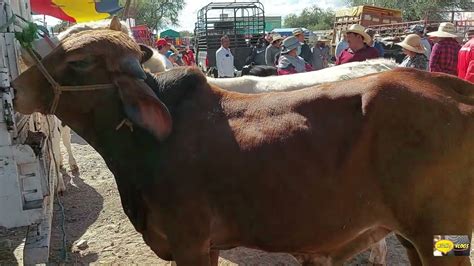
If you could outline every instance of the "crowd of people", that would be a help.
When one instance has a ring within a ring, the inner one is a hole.
[[[196,64],[195,59],[194,52],[192,48],[184,46],[180,46],[177,48],[172,44],[167,41],[167,40],[163,38],[156,41],[156,45],[161,61],[165,64],[165,69],[168,70],[174,67],[181,66],[193,66]]]
[[[474,36],[474,29],[467,32],[468,41],[462,46],[459,40],[461,36],[459,36],[453,23],[441,23],[436,31],[425,34],[425,28],[421,25],[415,25],[410,28],[402,42],[395,44],[401,47],[405,57],[399,66],[419,69],[432,72],[440,72],[458,76],[463,79],[474,81],[474,40],[470,38]],[[313,48],[306,41],[303,29],[295,29],[292,36],[284,38],[278,34],[269,34],[259,39],[246,61],[247,64],[264,65],[276,67],[278,75],[285,75],[318,70],[328,67],[331,60],[329,44],[330,40],[324,37],[312,37]],[[383,57],[385,52],[383,46],[375,32],[358,24],[352,24],[343,35],[335,50],[335,66],[351,62],[362,61]],[[216,64],[219,77],[234,77],[234,58],[230,49],[230,39],[224,35],[221,39],[222,46],[216,53]]]

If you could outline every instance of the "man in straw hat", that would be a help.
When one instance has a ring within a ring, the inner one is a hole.
[[[316,37],[315,38],[315,42],[311,52],[312,52],[312,64],[313,70],[319,70],[327,67],[329,58],[330,57],[329,48],[326,44],[326,43],[331,41],[330,40],[324,37],[320,36]]]
[[[379,58],[379,52],[374,48],[367,45],[371,42],[371,37],[365,32],[365,28],[361,25],[357,24],[352,24],[346,33],[347,37],[347,41],[350,46],[344,50],[337,59],[336,65],[339,65],[351,62],[362,61],[369,59]]]
[[[458,56],[458,77],[462,79],[474,82],[474,28],[469,29],[466,34],[470,40],[460,49]]]
[[[402,67],[416,68],[422,70],[428,70],[428,60],[425,54],[425,49],[421,42],[421,37],[416,34],[410,34],[401,42],[396,44],[402,47],[404,53],[407,55],[401,64]]]
[[[301,44],[297,38],[293,36],[290,36],[285,39],[282,44],[282,48],[281,55],[278,60],[277,71],[278,75],[285,75],[310,71],[312,71],[312,68],[310,64],[307,64],[303,58],[298,55],[301,53]]]
[[[301,53],[300,55],[306,62],[311,64],[312,60],[312,56],[311,49],[305,40],[304,31],[300,28],[298,28],[292,31],[294,37],[295,36],[297,38],[301,45]]]
[[[281,41],[284,39],[278,34],[273,34],[271,38],[271,44],[266,48],[265,55],[265,59],[266,65],[271,66],[275,66],[276,64],[276,57],[279,55],[280,51]]]
[[[457,72],[458,54],[461,47],[459,43],[454,39],[458,37],[456,34],[456,29],[453,23],[445,22],[447,23],[441,23],[437,31],[428,33],[428,36],[435,37],[439,38],[439,40],[433,47],[430,58],[429,67],[429,72],[441,72],[454,75],[458,74]]]

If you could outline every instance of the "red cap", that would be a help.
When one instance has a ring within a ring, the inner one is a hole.
[[[162,38],[162,39],[157,40],[156,45],[159,46],[171,46],[171,44],[167,42],[167,40]]]

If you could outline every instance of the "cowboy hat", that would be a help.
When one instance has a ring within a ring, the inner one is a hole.
[[[319,36],[317,41],[322,42],[329,42],[332,40],[330,39],[326,36]]]
[[[362,36],[364,40],[364,44],[365,42],[366,44],[370,43],[372,39],[365,31],[365,27],[361,26],[363,25],[356,24],[352,24],[349,28],[345,33],[353,33],[358,34]]]
[[[281,53],[284,54],[288,53],[289,52],[294,49],[296,49],[301,45],[299,41],[296,37],[292,36],[290,36],[283,40],[282,45],[282,49]]]
[[[304,34],[304,32],[301,28],[297,28],[292,31],[293,36],[298,36],[296,35]]]
[[[449,38],[455,38],[459,37],[456,33],[456,29],[453,23],[447,22],[445,22],[440,24],[438,30],[433,32],[428,33],[427,35],[432,37]]]
[[[425,53],[425,49],[422,45],[421,42],[421,38],[419,35],[415,34],[410,34],[401,42],[395,44],[398,45],[405,49],[416,53],[423,54]]]
[[[271,43],[272,43],[279,40],[283,40],[284,38],[279,34],[274,34],[272,35],[272,39]]]

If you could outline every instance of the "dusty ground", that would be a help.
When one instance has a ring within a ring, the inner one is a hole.
[[[123,212],[114,180],[112,175],[99,155],[81,139],[76,136],[73,139],[73,150],[81,171],[80,178],[73,177],[75,185],[67,184],[68,191],[60,199],[65,209],[65,222],[67,263],[104,263],[169,265],[170,263],[160,260],[144,243],[140,235],[135,231]],[[291,256],[284,254],[271,254],[243,248],[239,248],[221,253],[220,265],[298,265]],[[12,262],[22,263],[21,256],[21,250],[25,228],[17,230],[0,230],[0,264]],[[51,262],[64,262],[61,225],[62,215],[57,201],[55,207],[52,237]],[[408,261],[404,249],[392,235],[388,241],[388,265],[407,265]],[[348,265],[363,265],[368,263],[368,251],[349,261]],[[87,241],[87,246],[80,248],[76,245],[81,240]],[[6,246],[2,246],[2,241],[8,240]],[[66,178],[67,183],[71,176]]]

